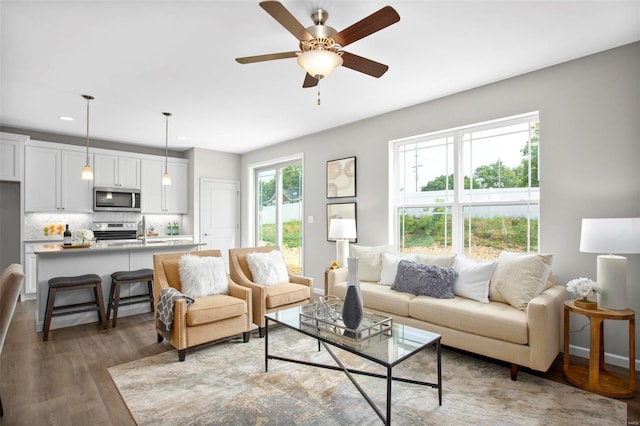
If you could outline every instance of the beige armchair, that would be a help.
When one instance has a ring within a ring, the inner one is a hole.
[[[289,273],[289,282],[267,286],[255,283],[247,262],[247,257],[250,253],[259,252],[267,253],[275,250],[280,251],[279,246],[266,246],[262,247],[229,249],[229,255],[230,273],[231,279],[240,285],[252,289],[253,322],[259,327],[259,336],[264,337],[265,314],[312,303],[314,296],[313,279]]]
[[[175,302],[174,309],[173,326],[170,332],[169,343],[178,350],[179,361],[184,361],[187,348],[242,333],[244,342],[249,341],[252,324],[252,307],[251,291],[229,280],[229,295],[219,294],[195,298],[195,302],[187,306],[186,300],[180,299]],[[182,289],[179,272],[179,262],[182,256],[186,254],[201,256],[221,257],[221,252],[217,250],[200,251],[160,254],[154,254],[154,278],[153,287],[156,321],[158,314],[158,303],[160,292],[171,286],[180,292]],[[156,329],[159,344],[163,339],[163,335],[156,322]]]
[[[18,264],[11,264],[2,273],[0,277],[0,353],[1,353],[7,334],[9,327],[16,305],[24,275],[22,265]],[[3,416],[3,409],[1,399],[0,400],[0,416]]]

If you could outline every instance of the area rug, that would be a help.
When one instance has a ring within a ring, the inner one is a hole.
[[[343,373],[275,360],[269,360],[269,372],[264,371],[264,340],[254,335],[248,344],[236,339],[188,350],[185,362],[177,362],[177,352],[173,350],[107,369],[136,423],[140,425],[203,425],[218,424],[241,425],[377,425],[382,422]],[[437,389],[394,381],[392,391],[392,424],[403,425],[568,425],[626,425],[626,405],[622,402],[521,372],[515,382],[510,380],[508,368],[470,355],[442,349],[443,405],[438,406]],[[316,341],[283,328],[277,328],[269,332],[270,353],[334,365],[326,350],[318,351]],[[427,349],[394,368],[394,375],[426,381],[435,382],[435,350]],[[385,379],[357,376],[359,382],[385,412]],[[384,373],[380,367],[346,352],[338,351],[340,357],[348,366]]]

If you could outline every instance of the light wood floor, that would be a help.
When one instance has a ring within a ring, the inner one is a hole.
[[[96,323],[51,331],[47,342],[42,342],[42,333],[35,333],[34,300],[23,303],[18,303],[8,334],[0,361],[0,394],[4,408],[4,417],[0,418],[0,425],[131,425],[135,424],[111,380],[106,368],[169,350],[167,343],[158,344],[153,324],[153,313],[118,318],[118,327],[99,330]],[[633,399],[627,400],[628,425],[638,425],[640,420],[640,396],[636,395]],[[562,375],[562,358],[560,355],[548,373],[524,371],[566,384]],[[505,380],[509,380],[509,369],[505,365]],[[624,375],[625,370],[615,369]]]

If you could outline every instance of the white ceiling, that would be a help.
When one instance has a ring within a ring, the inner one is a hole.
[[[97,1],[55,1],[1,0],[1,88],[0,125],[84,137],[86,130],[86,104],[81,94],[94,95],[91,107],[91,138],[164,148],[165,134],[163,111],[171,111],[169,149],[182,150],[194,147],[240,153],[362,119],[640,40],[640,0],[628,1],[370,1],[284,0],[283,5],[305,26],[311,26],[310,12],[320,6],[329,12],[328,24],[339,31],[388,4],[395,8],[402,19],[398,23],[348,46],[345,50],[389,65],[390,69],[380,80],[342,67],[320,83],[322,106],[316,105],[316,89],[301,89],[304,73],[293,58],[245,65],[234,62],[236,57],[297,50],[298,41],[261,8],[256,0],[212,1]],[[59,116],[75,117],[73,122],[59,120]]]

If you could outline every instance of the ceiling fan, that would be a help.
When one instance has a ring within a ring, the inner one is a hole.
[[[398,13],[390,6],[385,7],[343,30],[338,32],[333,28],[324,24],[328,18],[328,14],[323,8],[316,9],[311,15],[314,25],[306,28],[278,1],[263,1],[258,4],[295,37],[299,40],[300,51],[295,51],[237,58],[236,61],[242,64],[290,58],[297,58],[298,64],[307,71],[303,84],[304,88],[317,86],[319,80],[326,77],[335,69],[341,65],[356,71],[378,78],[388,70],[388,66],[342,50],[346,46],[393,24],[400,20]]]

